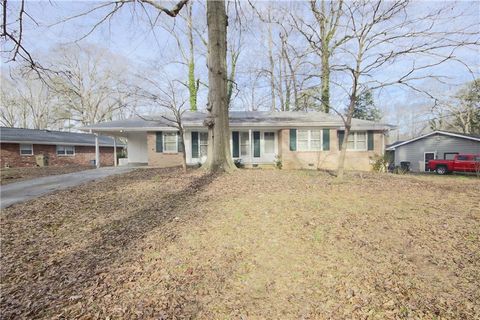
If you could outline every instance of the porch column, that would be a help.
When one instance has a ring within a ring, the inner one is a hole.
[[[96,168],[100,168],[100,156],[99,143],[98,134],[95,134],[95,160]]]
[[[252,153],[253,155],[252,140],[252,131],[253,130],[249,129],[249,150],[250,164],[254,163],[253,162],[253,160]]]
[[[113,137],[113,144],[114,152],[113,150],[114,154],[114,167],[118,166],[117,165],[117,152],[116,139],[117,138]]]

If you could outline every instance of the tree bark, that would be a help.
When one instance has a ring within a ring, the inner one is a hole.
[[[205,123],[209,130],[209,139],[207,160],[205,164],[205,169],[210,172],[232,171],[236,168],[233,162],[230,150],[230,135],[228,109],[227,94],[227,65],[226,61],[227,45],[227,19],[225,7],[225,2],[223,1],[207,1],[208,48],[208,60],[207,58],[209,84],[208,103],[207,109],[208,113]]]
[[[187,13],[188,35],[189,47],[188,80],[188,84],[190,99],[190,111],[197,111],[197,104],[198,82],[195,78],[195,64],[194,45],[193,32],[192,9],[192,3],[194,2],[189,2],[187,6]]]
[[[321,79],[321,99],[323,110],[326,114],[330,112],[330,77],[329,54],[329,48],[327,47],[323,49],[323,54],[321,60],[321,66],[322,70]]]
[[[350,132],[351,126],[351,122],[356,102],[357,96],[358,85],[359,75],[359,63],[357,69],[353,74],[353,80],[352,91],[350,97],[349,105],[344,123],[345,127],[345,131],[341,149],[340,151],[340,155],[337,168],[337,178],[341,180],[344,175],[344,167],[346,155],[348,136]]]
[[[271,111],[275,111],[276,109],[275,96],[275,68],[273,56],[273,42],[271,26],[271,21],[270,14],[269,12],[268,31],[268,45],[269,51],[270,73],[271,95]]]

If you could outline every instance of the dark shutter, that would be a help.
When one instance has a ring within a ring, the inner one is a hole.
[[[323,150],[326,151],[330,150],[330,129],[323,129]]]
[[[297,142],[296,144],[297,136],[297,130],[295,129],[290,129],[290,151],[296,151],[297,147]]]
[[[339,129],[338,134],[339,150],[341,150],[342,146],[345,133],[344,131],[340,131]]]
[[[179,153],[184,151],[183,149],[183,145],[184,141],[182,141],[181,136],[179,130],[177,133],[177,152],[179,152]]]
[[[368,131],[367,136],[368,134],[368,149],[369,151],[374,150],[374,132],[372,131]]]
[[[260,132],[258,131],[254,131],[253,134],[254,152],[254,157],[260,157]]]
[[[163,151],[163,133],[161,131],[157,131],[159,132],[156,132],[156,152],[158,153],[162,153]]]
[[[192,158],[199,158],[199,133],[194,131],[193,131],[191,133],[191,140],[192,154]]]
[[[239,132],[237,131],[233,131],[232,134],[232,147],[233,151],[232,154],[233,158],[238,158],[239,156]]]

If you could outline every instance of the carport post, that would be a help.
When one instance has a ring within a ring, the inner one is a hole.
[[[100,156],[99,143],[98,134],[95,134],[95,160],[96,168],[100,168]]]
[[[117,165],[117,152],[116,139],[117,138],[113,137],[113,144],[114,152],[113,150],[114,154],[114,167],[118,166]]]

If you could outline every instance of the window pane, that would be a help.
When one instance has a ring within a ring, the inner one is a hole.
[[[300,151],[307,151],[308,149],[308,141],[306,140],[298,140],[297,143],[297,149]]]
[[[352,150],[354,150],[354,141],[348,141],[347,144],[347,149]]]
[[[206,156],[207,156],[207,149],[208,149],[207,145],[200,145],[200,155],[201,157]]]
[[[206,132],[200,132],[200,144],[203,145],[201,144],[207,145],[208,143],[208,133]]]
[[[57,154],[60,155],[65,155],[65,146],[59,146],[55,147],[57,148]]]
[[[297,139],[300,140],[307,140],[308,138],[308,130],[297,130]]]
[[[240,155],[243,156],[248,156],[249,154],[249,133],[247,132],[240,132]]]
[[[364,141],[357,141],[356,148],[356,150],[365,150],[366,148],[366,142]]]
[[[272,132],[265,132],[264,135],[264,143],[265,153],[273,153],[275,152],[274,139],[274,133]]]
[[[172,152],[176,152],[177,151],[176,148],[176,143],[174,142],[165,142],[164,151]]]
[[[311,150],[313,151],[317,151],[321,150],[321,146],[322,146],[321,140],[311,140],[310,147],[311,145]]]
[[[311,139],[316,140],[320,140],[321,138],[321,131],[317,130],[312,130],[311,133]]]
[[[20,144],[20,154],[25,155],[32,155],[33,153],[33,145],[27,144]]]
[[[364,132],[357,132],[357,141],[366,141],[366,133]]]
[[[75,154],[74,153],[74,148],[73,146],[69,146],[65,148],[66,152],[66,154],[71,155]]]
[[[175,132],[171,132],[173,133],[164,133],[164,151],[169,152],[177,152],[177,143],[176,145],[177,137],[177,133]]]
[[[348,138],[348,142],[353,142],[355,137],[354,138],[354,133],[349,133]]]

